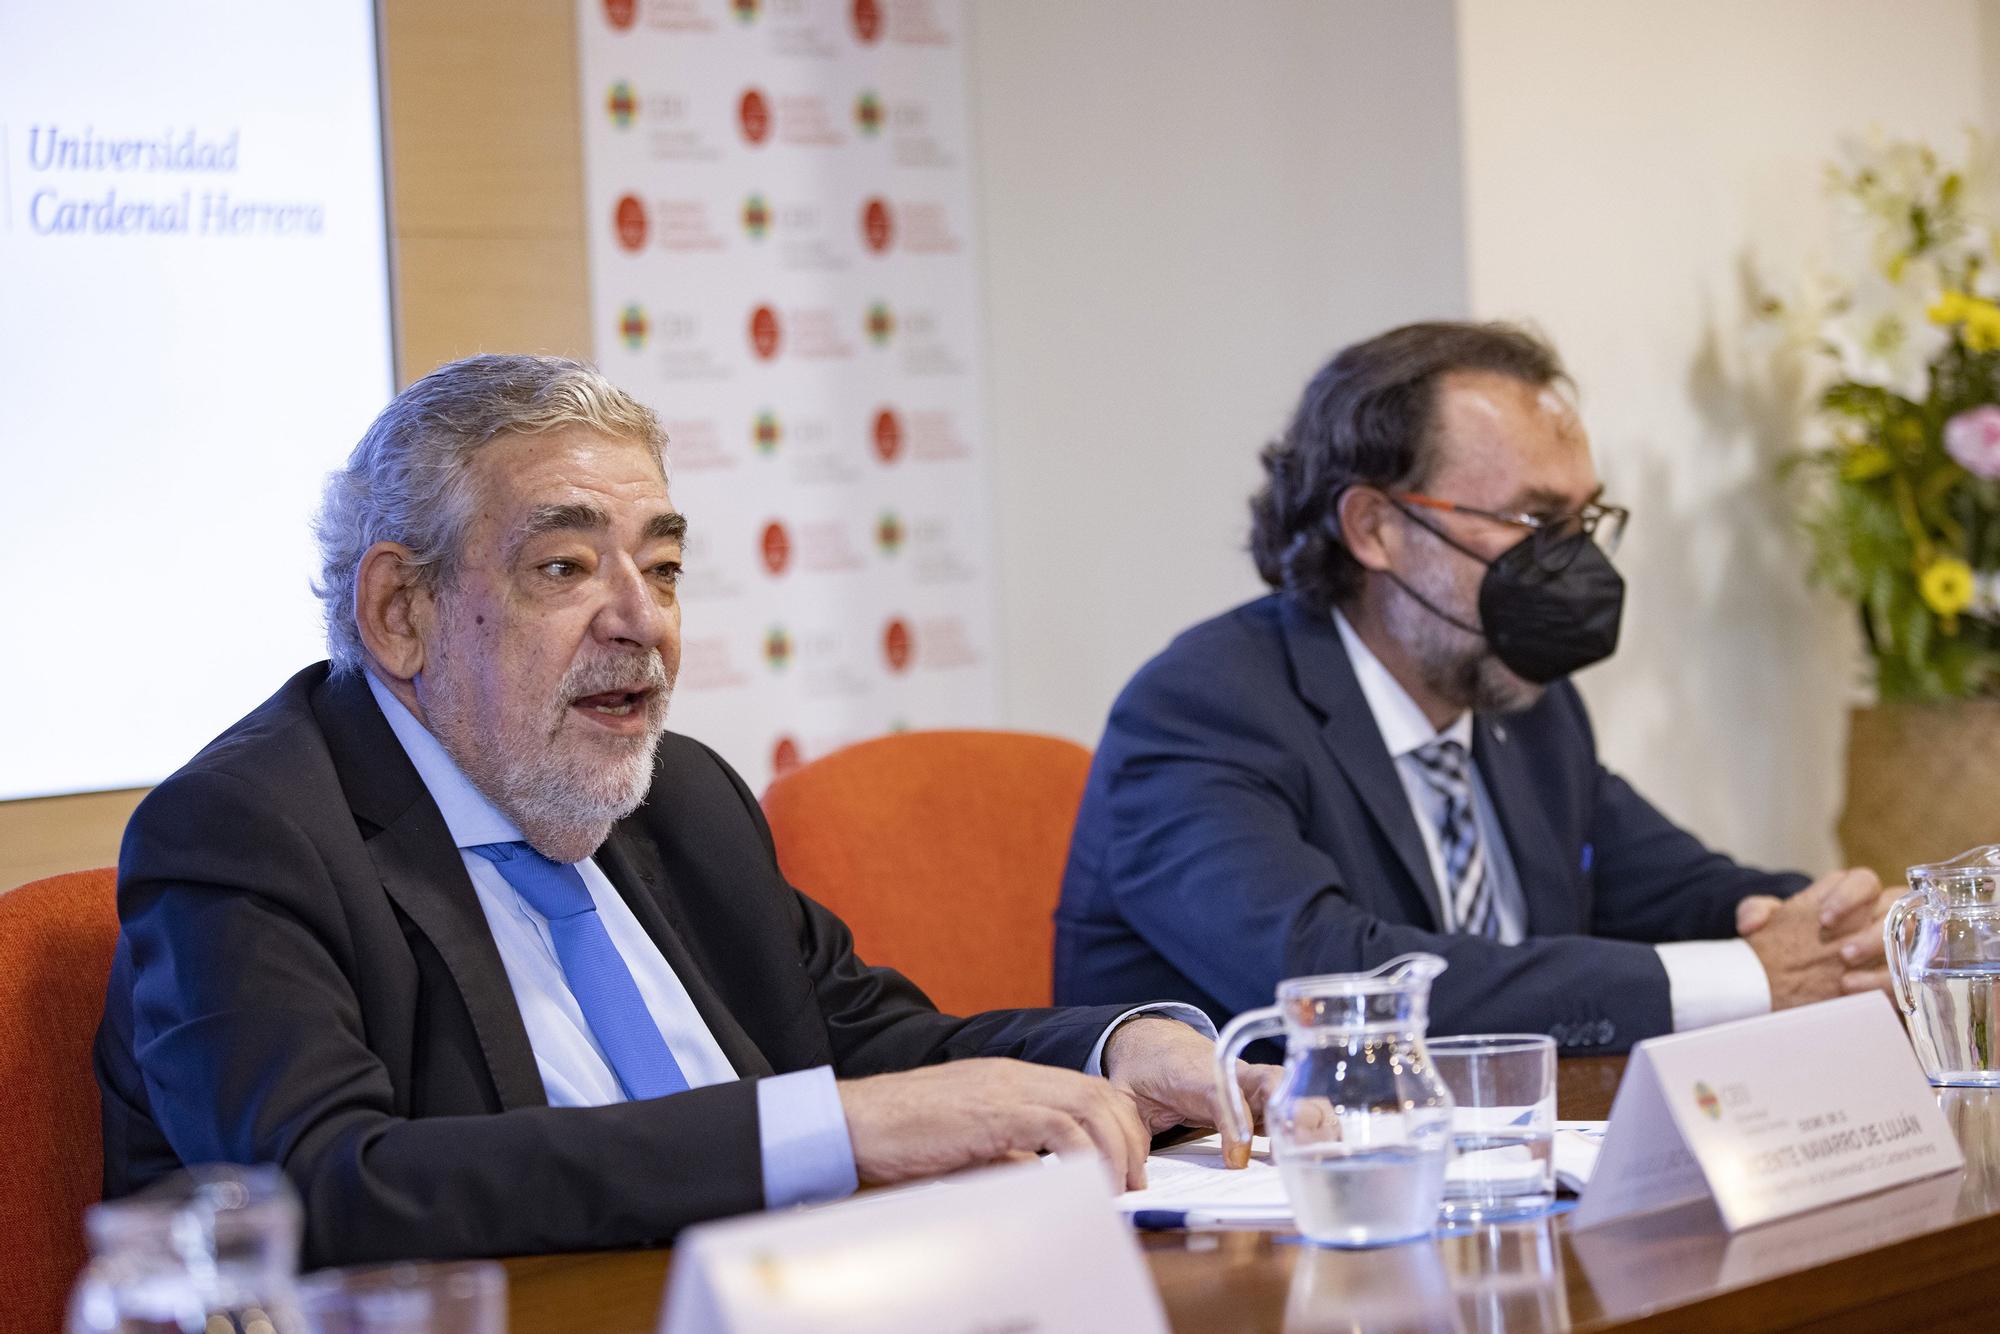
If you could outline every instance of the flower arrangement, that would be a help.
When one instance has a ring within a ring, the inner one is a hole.
[[[1857,605],[1882,700],[1933,700],[2000,694],[2000,181],[1984,142],[1973,136],[1964,162],[1953,165],[1922,143],[1873,141],[1853,144],[1827,174],[1828,191],[1840,209],[1846,262],[1833,274],[1808,274],[1802,292],[1788,300],[1763,299],[1760,313],[1783,329],[1803,361],[1812,404],[1812,444],[1787,458],[1786,469],[1801,486],[1801,515],[1814,551],[1814,576]]]

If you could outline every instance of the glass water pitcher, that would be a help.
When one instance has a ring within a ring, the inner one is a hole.
[[[1941,863],[1908,868],[1909,893],[1895,903],[1884,921],[1885,947],[1897,1005],[1904,1015],[1917,1055],[1932,1085],[2000,1087],[2000,845],[1984,845]]]
[[[1453,1099],[1431,1063],[1424,1044],[1430,985],[1447,964],[1432,954],[1407,954],[1366,973],[1293,978],[1278,984],[1275,1006],[1242,1013],[1223,1030],[1218,1042],[1216,1071],[1226,1129],[1237,1142],[1248,1144],[1251,1118],[1234,1076],[1236,1056],[1252,1040],[1282,1034],[1286,1043],[1285,1072],[1264,1113],[1273,1156],[1302,1233],[1315,1242],[1338,1246],[1378,1246],[1429,1234],[1437,1220],[1450,1148]]]

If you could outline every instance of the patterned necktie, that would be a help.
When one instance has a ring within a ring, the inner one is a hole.
[[[546,921],[560,968],[590,1030],[630,1099],[650,1098],[687,1090],[689,1085],[600,918],[589,890],[575,866],[550,860],[522,841],[474,846],[466,849],[493,863],[503,877]]]
[[[1469,759],[1466,749],[1457,741],[1437,737],[1412,753],[1426,782],[1443,801],[1443,812],[1437,823],[1439,845],[1445,869],[1445,893],[1452,910],[1456,931],[1490,937],[1497,937],[1498,923],[1484,855],[1473,810]]]

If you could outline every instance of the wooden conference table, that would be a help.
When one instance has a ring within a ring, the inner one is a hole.
[[[1944,1090],[1939,1094],[1966,1156],[1965,1170],[1729,1236],[1707,1203],[1571,1234],[1566,1216],[1487,1228],[1422,1244],[1360,1252],[1312,1249],[1260,1232],[1145,1234],[1141,1237],[1173,1327],[1188,1334],[1236,1331],[1505,1331],[1630,1329],[1783,1330],[2000,1329],[2000,1091]],[[508,1260],[512,1334],[654,1334],[671,1252],[650,1250]],[[1623,1057],[1562,1061],[1558,1095],[1559,1115],[1574,1119],[1604,1119],[1624,1067]]]

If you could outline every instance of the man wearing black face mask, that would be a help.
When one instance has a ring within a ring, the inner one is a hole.
[[[1703,846],[1598,763],[1586,710],[1566,677],[1615,649],[1625,587],[1611,561],[1627,513],[1606,503],[1555,352],[1514,326],[1432,323],[1396,329],[1342,351],[1309,383],[1287,433],[1263,452],[1266,485],[1253,502],[1252,553],[1273,594],[1190,629],[1138,673],[1113,708],[1079,815],[1057,921],[1055,992],[1066,1005],[1160,995],[1197,1003],[1219,1020],[1268,1001],[1282,977],[1368,969],[1411,949],[1438,952],[1450,963],[1432,991],[1432,1032],[1541,1031],[1570,1051],[1618,1051],[1645,1037],[1885,985],[1879,919],[1890,898],[1869,871],[1837,872],[1818,881],[1748,869]]]

